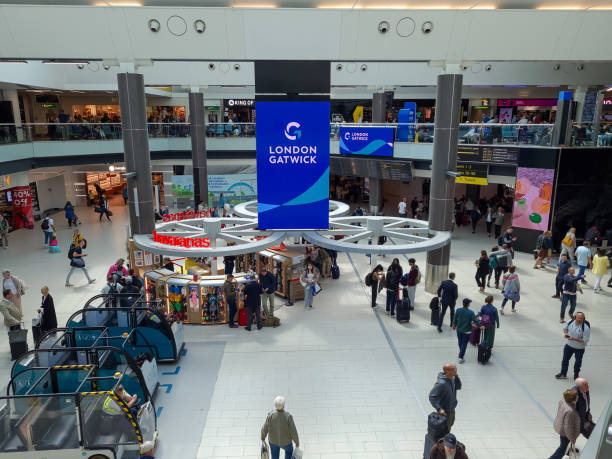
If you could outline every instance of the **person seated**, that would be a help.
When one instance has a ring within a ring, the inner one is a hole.
[[[134,418],[136,418],[138,413],[139,407],[137,404],[138,399],[137,395],[130,395],[124,388],[120,383],[115,390],[115,394],[119,399],[125,403],[128,409]],[[122,410],[118,409],[114,400],[112,396],[108,395],[104,402],[103,407],[103,412],[107,415],[114,416],[118,416],[122,414]]]
[[[117,280],[124,276],[129,276],[129,272],[123,265],[125,261],[123,258],[119,258],[109,269],[107,274],[107,278],[109,277],[113,277]]]
[[[133,280],[131,276],[128,276],[124,278],[125,285],[120,291],[121,294],[125,294],[130,296],[122,296],[120,299],[120,306],[127,308],[131,307],[138,299],[140,295],[140,288],[139,288],[133,284]]]

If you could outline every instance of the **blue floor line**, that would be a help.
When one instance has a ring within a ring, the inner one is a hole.
[[[166,387],[166,389],[165,393],[167,394],[171,392],[173,384],[161,384],[158,386],[162,387]]]
[[[533,402],[549,421],[550,423],[554,422],[553,418],[546,410],[529,391],[525,385],[521,383],[518,379],[507,367],[499,357],[495,356],[494,360],[504,371],[521,389],[528,398]]]
[[[179,372],[181,368],[180,366],[177,366],[175,370],[171,372],[162,372],[162,375],[177,375]]]
[[[378,310],[374,309],[375,316],[391,350],[409,388],[424,418],[427,418],[427,412],[419,398],[415,387],[401,358],[378,312]],[[352,266],[359,283],[363,288],[365,284],[362,283],[361,277],[349,253],[346,254]],[[364,290],[367,297],[367,289]]]
[[[158,418],[160,417],[163,410],[163,406],[159,406],[156,411],[156,417]]]

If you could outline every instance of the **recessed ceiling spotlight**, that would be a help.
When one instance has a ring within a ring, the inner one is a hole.
[[[233,67],[233,68],[235,71],[239,71],[241,67],[240,64],[236,63],[235,63]]]
[[[159,31],[161,27],[161,26],[160,22],[156,19],[150,19],[148,22],[148,24],[150,31],[155,33]]]
[[[338,71],[342,71],[343,67],[343,65],[339,63],[339,64],[336,65],[336,70]]]
[[[368,67],[367,68],[367,64],[362,64],[360,68],[362,72],[363,71],[366,71]]]
[[[390,25],[388,21],[381,21],[378,25],[378,31],[382,34],[384,34],[388,32],[390,27]]]
[[[206,28],[206,24],[203,20],[199,19],[198,19],[194,21],[194,28],[197,33],[201,34],[205,32]]]

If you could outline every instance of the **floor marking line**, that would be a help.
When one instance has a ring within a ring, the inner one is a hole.
[[[162,375],[177,375],[179,372],[181,368],[181,366],[177,366],[175,370],[171,372],[162,372]]]
[[[428,414],[418,395],[413,382],[409,375],[407,370],[380,316],[378,310],[374,309],[375,316],[391,350],[408,386],[410,391],[418,406],[424,418],[427,418]],[[364,283],[361,282],[361,277],[349,253],[346,254],[352,266],[359,283],[362,287],[367,297],[367,290]]]
[[[173,385],[171,384],[159,384],[159,387],[166,387],[166,391],[165,393],[167,394],[171,392]]]
[[[188,349],[184,348],[182,352],[182,356],[186,356],[188,352]]]
[[[549,421],[551,424],[554,422],[553,418],[538,401],[529,391],[525,385],[519,381],[517,377],[511,372],[499,357],[495,356],[494,360],[504,371],[521,389],[526,396],[533,402]]]
[[[163,406],[159,406],[156,411],[156,417],[158,418],[160,417],[163,410]]]

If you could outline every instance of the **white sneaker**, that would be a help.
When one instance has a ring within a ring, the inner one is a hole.
[[[466,361],[464,359],[460,358],[458,362],[460,364],[462,364]]]

